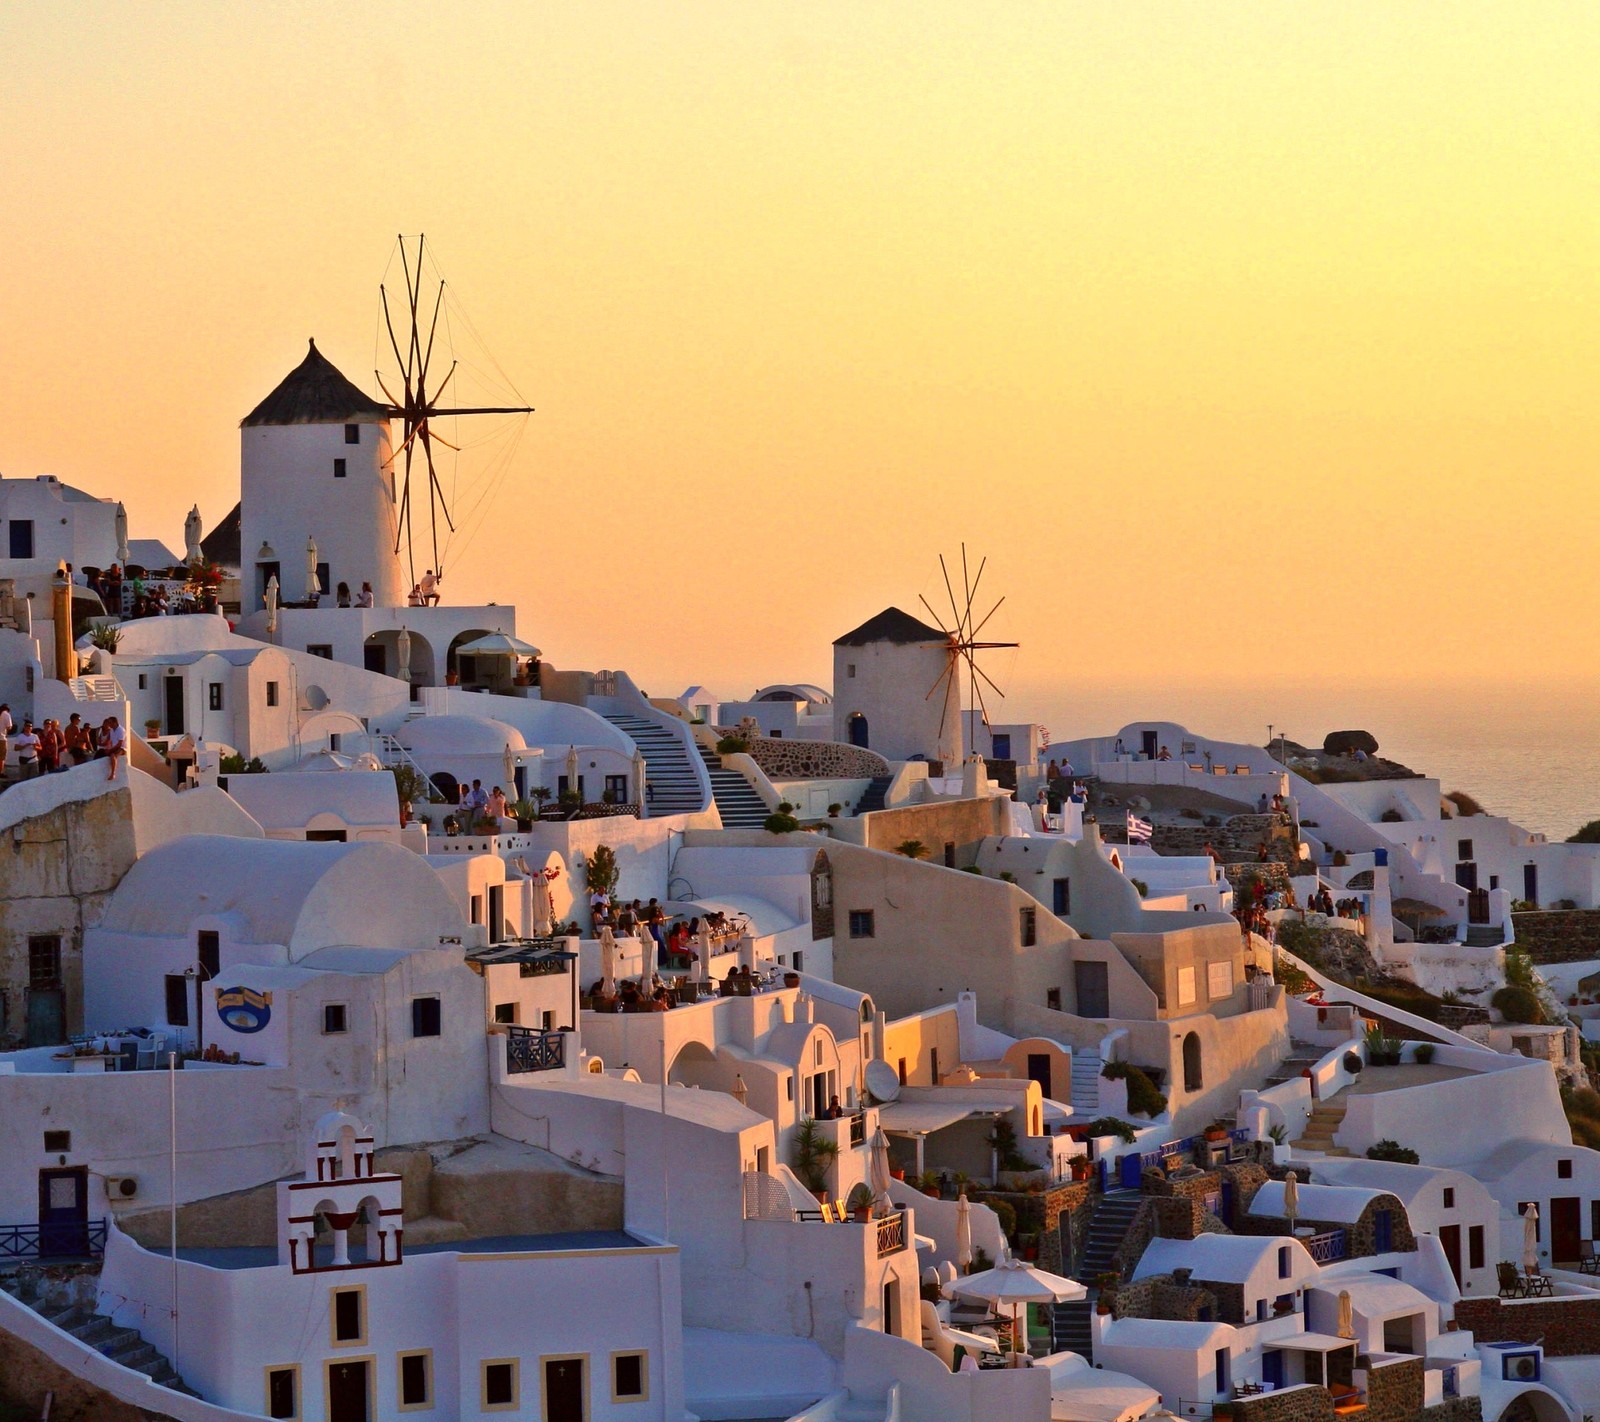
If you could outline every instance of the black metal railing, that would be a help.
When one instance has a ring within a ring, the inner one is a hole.
[[[850,1117],[849,1139],[851,1146],[858,1146],[864,1143],[865,1133],[866,1116],[864,1112],[859,1112]]]
[[[898,1211],[893,1214],[877,1221],[877,1254],[880,1258],[906,1249],[905,1211]]]
[[[107,1228],[105,1220],[93,1221],[6,1226],[0,1226],[0,1260],[37,1260],[99,1257],[104,1253]]]
[[[547,1031],[513,1026],[508,1026],[507,1049],[507,1071],[513,1074],[563,1069],[565,1063],[566,1034],[558,1031]]]

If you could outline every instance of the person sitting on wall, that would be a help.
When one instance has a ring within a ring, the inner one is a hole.
[[[415,584],[407,595],[407,606],[412,607],[421,607],[424,603],[423,595],[419,584]]]
[[[336,586],[336,606],[340,608],[350,608],[352,604],[351,593],[347,582],[341,581]]]
[[[428,569],[419,581],[418,589],[424,605],[437,605],[440,601],[440,595],[438,589],[439,579],[432,569]]]
[[[356,596],[354,605],[358,608],[370,609],[374,607],[374,595],[370,582],[364,581],[359,592]]]
[[[1166,762],[1172,759],[1170,749],[1164,744],[1160,746],[1157,758],[1158,761]]]

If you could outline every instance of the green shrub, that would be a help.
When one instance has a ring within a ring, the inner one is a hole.
[[[1462,817],[1478,816],[1486,813],[1480,802],[1467,792],[1456,790],[1447,793],[1442,797],[1455,807],[1456,815]]]
[[[1084,1129],[1090,1137],[1117,1136],[1124,1144],[1132,1144],[1136,1137],[1136,1131],[1130,1124],[1117,1118],[1106,1116],[1090,1121]]]
[[[1509,985],[1496,991],[1491,1000],[1491,1005],[1500,1012],[1507,1022],[1515,1024],[1542,1025],[1545,1021],[1545,1014],[1537,996],[1531,989],[1515,985]]]
[[[1504,968],[1506,981],[1508,985],[1536,991],[1537,985],[1535,970],[1531,958],[1522,949],[1513,947],[1506,950],[1504,957]]]
[[[1380,822],[1387,823],[1398,823],[1403,822],[1404,816],[1396,809],[1390,808],[1383,811],[1380,817]]]
[[[1436,1049],[1435,1044],[1426,1042],[1416,1044],[1413,1053],[1413,1060],[1420,1065],[1426,1065],[1432,1063]]]
[[[720,738],[716,744],[716,750],[721,755],[729,755],[749,752],[749,743],[746,738],[735,735],[730,735]]]
[[[997,1215],[1002,1231],[1009,1240],[1015,1233],[1017,1222],[1015,1209],[1010,1203],[1004,1200],[990,1198],[983,1201]]]
[[[1138,893],[1141,899],[1147,897],[1149,892],[1147,883],[1137,878],[1130,877],[1130,882]]]
[[[1125,1062],[1110,1062],[1103,1066],[1101,1076],[1107,1080],[1125,1080],[1128,1098],[1128,1108],[1131,1113],[1155,1118],[1167,1110],[1168,1098],[1158,1090],[1151,1078],[1142,1068]]]
[[[768,816],[763,823],[763,827],[768,833],[781,834],[795,831],[800,828],[798,820],[791,814],[783,812],[778,812]]]
[[[1420,1164],[1420,1156],[1416,1151],[1402,1146],[1392,1140],[1385,1139],[1377,1142],[1366,1150],[1367,1158],[1383,1161],[1412,1164]]]
[[[1567,839],[1567,843],[1592,844],[1600,843],[1600,819],[1589,821]]]
[[[929,848],[919,839],[907,839],[896,846],[895,853],[913,860],[921,860],[927,858],[929,854]]]
[[[792,1166],[807,1188],[819,1194],[827,1188],[827,1172],[838,1154],[838,1144],[826,1136],[815,1119],[806,1117],[797,1124],[792,1140]]]
[[[226,775],[267,773],[267,766],[257,757],[253,757],[246,761],[242,754],[236,753],[221,757],[219,761],[219,774]]]

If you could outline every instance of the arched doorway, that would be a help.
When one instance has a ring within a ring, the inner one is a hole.
[[[690,1041],[685,1044],[673,1061],[668,1074],[670,1084],[709,1089],[722,1089],[720,1083],[723,1073],[713,1053],[700,1042]]]
[[[869,728],[867,719],[861,712],[850,713],[846,723],[848,743],[861,748],[869,748]]]
[[[1184,1087],[1186,1092],[1197,1092],[1203,1089],[1201,1046],[1198,1034],[1190,1031],[1183,1039],[1182,1048]]]
[[[480,658],[470,654],[463,656],[458,654],[458,647],[488,635],[491,629],[473,628],[455,635],[449,644],[446,654],[446,667],[447,685],[452,674],[458,679],[455,683],[464,687],[482,684],[483,677],[504,669],[504,660],[492,657]]]

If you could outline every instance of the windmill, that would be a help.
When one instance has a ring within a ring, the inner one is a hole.
[[[400,397],[386,385],[382,372],[375,370],[376,380],[403,423],[402,441],[390,460],[402,460],[395,552],[406,549],[410,580],[416,583],[413,537],[415,523],[412,496],[412,462],[426,466],[430,544],[433,570],[443,577],[438,527],[441,517],[449,535],[457,531],[435,462],[434,443],[456,451],[460,448],[432,429],[433,420],[450,416],[530,414],[531,405],[466,405],[445,407],[439,403],[459,365],[453,357],[443,376],[434,381],[432,364],[445,298],[445,281],[440,278],[430,314],[424,313],[423,266],[425,235],[418,236],[413,258],[403,234],[397,239],[405,286],[405,304],[400,320],[410,322],[404,347],[396,332],[386,286],[379,284],[384,323],[396,363]]]
[[[947,639],[946,666],[924,698],[928,701],[944,687],[944,703],[938,733],[942,741],[951,688],[955,690],[959,714],[962,667],[966,669],[968,693],[966,726],[971,727],[974,702],[984,724],[989,723],[981,683],[986,682],[996,695],[1003,698],[1005,693],[978,664],[979,652],[1018,647],[1018,642],[979,641],[979,635],[1005,601],[1001,596],[980,620],[974,614],[974,605],[988,559],[981,560],[975,576],[971,576],[964,542],[961,547],[962,598],[958,599],[943,555],[938,559],[949,599],[952,625],[947,628],[940,613],[923,596],[919,599]]]

